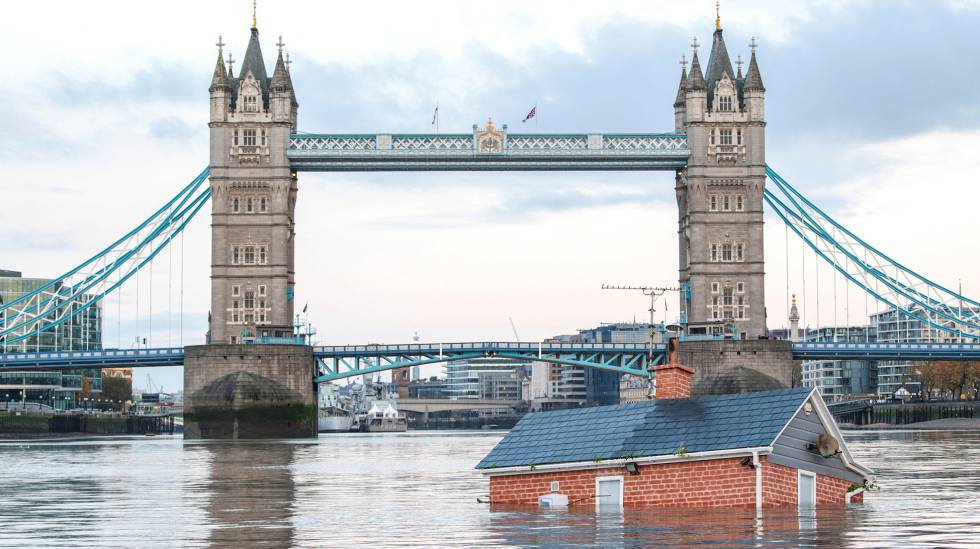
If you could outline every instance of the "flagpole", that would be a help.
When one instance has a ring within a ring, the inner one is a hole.
[[[536,109],[537,109],[537,100],[534,107],[535,113],[535,133],[538,133],[538,125],[539,115]]]
[[[439,131],[439,103],[437,99],[436,112],[436,132],[438,135]]]

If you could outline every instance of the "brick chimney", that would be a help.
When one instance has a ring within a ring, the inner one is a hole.
[[[693,374],[693,369],[681,364],[670,363],[658,365],[654,367],[656,388],[655,399],[661,400],[670,399],[689,398],[691,395],[691,382]]]

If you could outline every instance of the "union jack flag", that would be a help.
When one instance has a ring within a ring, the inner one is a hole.
[[[536,116],[536,104],[527,114],[523,120],[522,119],[522,123],[527,121]]]

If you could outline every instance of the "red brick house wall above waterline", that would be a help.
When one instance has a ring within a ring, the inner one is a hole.
[[[490,477],[490,502],[497,504],[516,504],[537,505],[539,496],[551,493],[552,482],[559,482],[558,493],[568,495],[569,505],[596,506],[596,477],[623,476],[623,507],[751,507],[756,505],[756,471],[742,464],[743,457],[730,458],[645,465],[638,466],[639,474],[631,475],[622,466],[580,470],[501,475]],[[760,457],[763,488],[763,507],[797,506],[797,470],[776,464],[767,463],[765,457]],[[847,504],[847,491],[852,483],[822,475],[817,475],[817,504]],[[850,500],[854,502],[861,502],[859,495]]]
[[[545,495],[544,505],[582,504],[648,507],[723,507],[840,504],[862,501],[860,494],[847,494],[852,487],[867,484],[874,472],[854,462],[831,414],[816,390],[800,388],[765,392],[664,399],[611,406],[527,414],[476,467],[489,478],[491,504],[535,504]],[[658,396],[684,391],[683,383],[666,382],[658,370]],[[691,375],[684,368],[669,364],[666,370],[682,379]]]

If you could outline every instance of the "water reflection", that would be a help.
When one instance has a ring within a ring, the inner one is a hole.
[[[295,533],[292,522],[296,495],[296,487],[291,469],[297,446],[287,443],[258,444],[238,443],[214,443],[187,446],[195,451],[202,451],[208,454],[209,479],[206,490],[209,495],[206,507],[208,522],[211,528],[208,540],[212,546],[243,547],[295,547]]]
[[[765,510],[760,516],[752,509],[642,509],[611,513],[596,513],[589,507],[543,512],[532,507],[493,505],[489,526],[497,539],[504,544],[533,547],[568,546],[591,547],[750,547],[756,545],[776,547],[843,547],[849,545],[846,534],[862,519],[846,507],[818,507],[799,514],[793,508]]]
[[[259,444],[192,442],[170,437],[0,442],[0,547],[51,546],[58,547],[131,546],[190,547],[684,547],[976,547],[980,534],[980,432],[846,432],[850,449],[857,459],[877,470],[881,491],[868,494],[864,505],[819,508],[801,516],[794,508],[768,509],[758,518],[753,509],[632,510],[597,514],[590,505],[562,511],[523,507],[487,506],[476,501],[487,493],[487,480],[471,469],[503,436],[486,432],[412,432],[403,434],[326,436],[311,442],[264,441]]]

